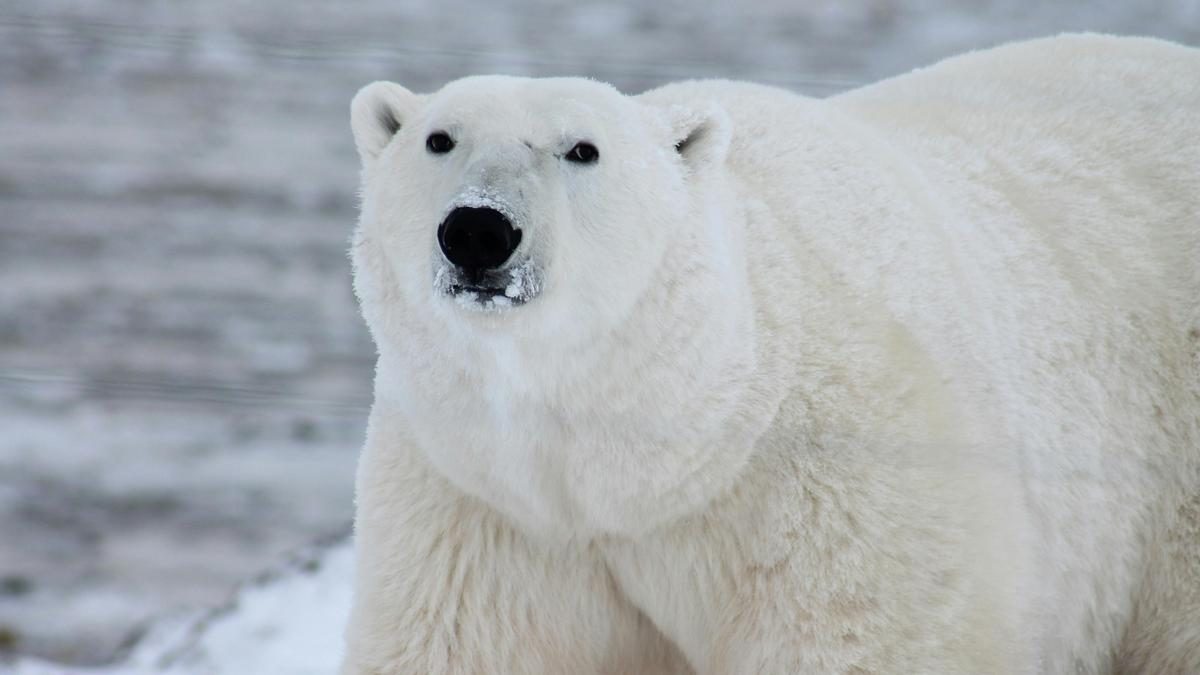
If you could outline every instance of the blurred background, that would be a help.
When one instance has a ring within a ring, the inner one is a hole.
[[[1057,2],[834,0],[744,2],[722,8],[668,2],[578,3],[464,0],[334,3],[293,0],[186,2],[179,0],[5,0],[0,6],[0,673],[22,656],[81,665],[113,662],[156,621],[225,604],[240,584],[282,564],[290,554],[344,538],[352,516],[352,474],[369,404],[374,351],[354,304],[345,249],[356,215],[357,160],[348,129],[348,104],[357,87],[379,78],[425,92],[467,74],[582,75],[606,80],[631,93],[680,78],[725,77],[767,82],[821,98],[970,49],[1071,29],[1149,35],[1200,44],[1200,0]]]

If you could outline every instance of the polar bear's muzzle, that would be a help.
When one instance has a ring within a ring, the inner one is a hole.
[[[434,288],[456,299],[464,306],[493,309],[523,304],[534,297],[540,290],[539,275],[529,259],[512,260],[522,240],[522,233],[503,212],[488,206],[459,206],[451,211],[438,228],[437,239],[443,260],[435,273]]]

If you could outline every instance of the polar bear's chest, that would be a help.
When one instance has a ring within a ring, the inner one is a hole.
[[[773,406],[756,415],[734,415],[729,400],[698,399],[704,410],[683,409],[672,416],[670,405],[614,406],[612,396],[588,395],[592,390],[543,397],[514,387],[456,386],[444,379],[420,384],[415,377],[390,407],[402,412],[408,434],[431,465],[459,489],[483,501],[528,533],[554,538],[641,532],[695,510],[726,488],[769,423]]]
[[[490,391],[485,387],[427,388],[419,392],[411,392],[405,407],[409,430],[429,462],[459,489],[482,500],[529,531],[556,531],[573,527],[575,504],[566,476],[567,457],[572,450],[572,440],[566,437],[561,420],[545,407],[533,404],[510,392]]]

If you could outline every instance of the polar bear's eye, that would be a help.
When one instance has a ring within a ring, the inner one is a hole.
[[[449,135],[444,132],[439,131],[433,133],[428,136],[426,144],[428,151],[435,154],[444,154],[449,152],[455,147],[455,142]]]
[[[599,155],[597,148],[589,142],[579,142],[565,156],[566,159],[573,162],[587,164],[597,162]]]

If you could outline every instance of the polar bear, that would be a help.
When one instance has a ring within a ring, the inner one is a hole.
[[[466,78],[425,96],[384,81],[365,86],[352,102],[352,129],[363,164],[361,220],[352,246],[356,292],[378,348],[375,399],[358,475],[356,588],[343,674],[1198,673],[1200,665],[1200,51],[1159,41],[1086,35],[1043,39],[970,54],[830,99],[815,100],[765,86],[723,81],[684,82],[632,97],[585,79]]]

